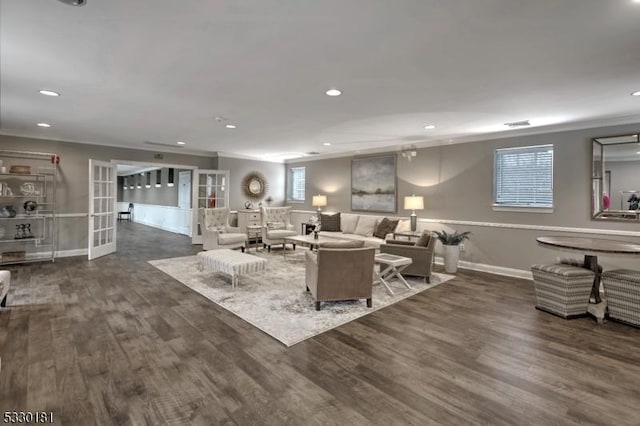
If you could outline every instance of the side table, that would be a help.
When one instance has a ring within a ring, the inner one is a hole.
[[[399,236],[405,237],[410,241],[412,237],[413,238],[419,239],[421,237],[422,233],[423,232],[415,231],[401,231],[399,232],[393,232],[393,237],[394,239]]]
[[[308,235],[312,233],[315,229],[317,225],[317,224],[307,222],[303,222],[302,224],[301,222],[301,231],[302,229],[301,235]]]
[[[411,285],[404,278],[401,273],[401,272],[414,261],[410,258],[386,253],[379,253],[375,255],[374,262],[380,266],[380,272],[374,271],[374,284],[377,282],[381,282],[386,288],[390,295],[395,295],[388,282],[392,278],[397,277],[408,289],[412,289]],[[387,266],[383,270],[383,264]]]
[[[255,251],[257,252],[258,250],[260,240],[262,233],[262,227],[260,226],[254,225],[250,225],[246,227],[246,231],[248,238],[248,245],[250,245],[252,240],[253,239]],[[249,248],[248,246],[247,249]]]

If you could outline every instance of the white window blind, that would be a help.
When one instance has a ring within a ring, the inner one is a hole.
[[[291,201],[305,201],[305,167],[296,167],[289,169],[288,200]]]
[[[553,144],[518,148],[497,149],[495,155],[495,204],[499,206],[548,207],[553,207]]]

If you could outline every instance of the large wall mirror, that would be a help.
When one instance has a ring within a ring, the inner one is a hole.
[[[640,134],[626,135],[593,139],[592,148],[592,219],[603,220],[640,221],[640,179],[637,174],[640,169]]]

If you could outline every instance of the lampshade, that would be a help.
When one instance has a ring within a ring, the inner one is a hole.
[[[404,199],[404,209],[407,210],[423,210],[424,208],[424,197],[422,196],[410,195],[412,196],[405,196]]]
[[[314,195],[312,198],[312,206],[317,207],[325,207],[327,204],[327,199],[326,195]]]

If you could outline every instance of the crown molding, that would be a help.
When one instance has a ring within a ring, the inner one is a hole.
[[[272,159],[267,159],[260,157],[260,158],[247,155],[238,154],[220,151],[218,151],[217,154],[218,158],[230,158],[248,160],[252,161],[265,162],[283,164],[286,162],[284,160]]]
[[[487,133],[436,139],[426,141],[411,143],[410,149],[424,148],[469,143],[482,141],[512,138],[535,135],[567,132],[571,131],[584,130],[614,126],[638,124],[640,128],[640,114],[613,118],[572,122],[552,125]],[[304,157],[288,160],[284,160],[286,164],[337,158],[349,157],[386,152],[400,152],[409,149],[406,143],[405,144],[389,145],[382,147],[349,151],[330,154],[322,154],[311,157]],[[593,135],[594,138],[607,136],[605,135]]]
[[[212,151],[193,150],[182,148],[176,148],[157,146],[134,146],[121,144],[107,143],[98,143],[94,142],[69,139],[65,139],[52,137],[34,136],[17,132],[12,132],[5,129],[0,129],[0,136],[8,136],[26,139],[30,139],[52,141],[67,143],[73,143],[96,146],[102,146],[135,150],[162,153],[167,153],[188,155],[206,157],[217,157],[219,153]]]

